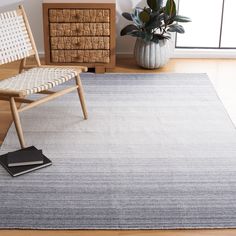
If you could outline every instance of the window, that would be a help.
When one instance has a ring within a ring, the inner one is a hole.
[[[193,21],[189,23],[183,23],[185,30],[185,34],[177,34],[176,41],[176,48],[210,48],[214,49],[229,48],[236,48],[236,32],[234,29],[234,10],[236,7],[236,1],[234,0],[179,0],[179,14],[190,17]]]

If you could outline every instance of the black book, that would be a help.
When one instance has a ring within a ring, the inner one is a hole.
[[[12,167],[30,165],[43,164],[43,157],[42,150],[26,150],[22,149],[24,150],[19,150],[14,152],[10,152],[9,151],[7,161],[8,159],[8,167]]]
[[[0,156],[0,163],[9,173],[11,175],[14,177],[30,172],[44,167],[50,166],[52,163],[46,156],[42,154],[43,156],[43,162],[42,164],[32,165],[20,166],[12,167],[8,167],[8,154],[5,154]],[[25,151],[38,150],[36,147],[32,146],[24,149],[21,150]]]

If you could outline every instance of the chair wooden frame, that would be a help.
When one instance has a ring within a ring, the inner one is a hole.
[[[61,68],[70,68],[77,72],[77,76],[75,78],[75,85],[65,89],[55,92],[56,91],[45,90],[38,93],[39,94],[47,95],[36,100],[27,99],[23,91],[19,91],[9,90],[0,89],[0,100],[8,101],[10,105],[12,117],[14,122],[20,144],[22,148],[26,148],[26,143],[24,137],[20,119],[19,113],[27,110],[49,101],[63,95],[71,92],[77,90],[82,109],[83,113],[84,119],[88,118],[83,88],[80,78],[79,73],[87,71],[87,67],[77,66],[64,66]],[[34,56],[37,64],[37,68],[60,68],[60,66],[49,66],[41,65],[40,59],[37,50],[36,46],[30,26],[24,9],[22,5],[20,5],[17,11],[17,15],[22,15],[30,41],[31,45],[32,45],[32,49],[29,56]],[[19,72],[20,73],[25,70],[33,68],[26,66],[26,56],[21,61],[20,65]],[[19,108],[17,108],[16,102],[27,104]]]

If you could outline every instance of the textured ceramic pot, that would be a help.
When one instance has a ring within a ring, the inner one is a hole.
[[[168,40],[160,40],[158,44],[153,42],[146,42],[143,40],[139,38],[138,37],[135,44],[134,53],[134,54],[136,61],[138,65],[144,68],[150,69],[154,69],[162,67],[169,61],[170,55],[170,44]]]

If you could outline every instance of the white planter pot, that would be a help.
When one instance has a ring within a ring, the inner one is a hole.
[[[153,42],[146,42],[143,40],[139,38],[137,38],[135,45],[134,51],[134,55],[137,63],[140,66],[144,68],[150,69],[154,69],[162,67],[169,61],[171,49],[170,51],[170,44],[168,40],[160,40],[158,44]]]

